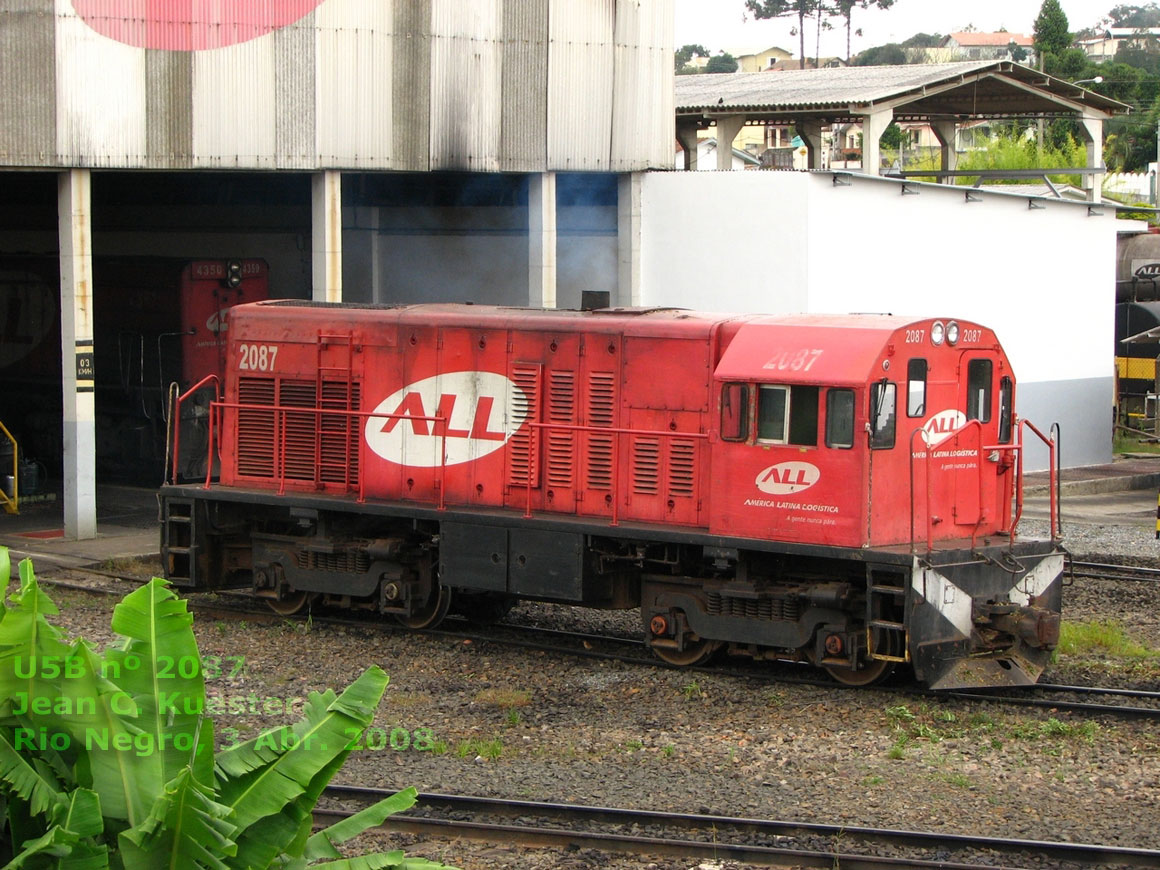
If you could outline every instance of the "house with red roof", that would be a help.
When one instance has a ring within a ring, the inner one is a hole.
[[[993,33],[973,32],[952,32],[942,40],[941,47],[956,52],[956,59],[971,60],[1014,60],[1015,46],[1020,47],[1026,53],[1025,57],[1018,59],[1020,63],[1031,65],[1034,57],[1033,37],[1028,35],[1003,31]]]

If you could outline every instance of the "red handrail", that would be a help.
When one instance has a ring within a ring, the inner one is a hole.
[[[220,401],[221,393],[221,386],[219,377],[215,374],[210,374],[200,380],[193,386],[177,397],[171,419],[174,433],[171,483],[177,483],[179,458],[180,454],[180,434],[181,406],[189,397],[200,390],[212,381],[215,387],[215,397],[210,406],[209,429],[209,446],[207,460],[207,474],[205,488],[209,487],[212,474],[213,462],[213,450],[215,425],[213,415],[213,406]]]
[[[1050,531],[1052,540],[1058,540],[1062,535],[1060,521],[1057,486],[1059,471],[1055,440],[1043,434],[1040,430],[1027,420],[1019,419],[1019,441],[1022,445],[1024,427],[1029,428],[1049,449],[1049,485]],[[1023,507],[1023,452],[1021,449],[1018,456],[1017,473],[1016,508],[1011,530],[1011,538],[1015,538]]]

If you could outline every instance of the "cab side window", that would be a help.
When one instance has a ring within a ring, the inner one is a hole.
[[[907,417],[920,417],[925,415],[927,376],[927,362],[924,358],[909,359],[907,373]]]
[[[978,420],[983,423],[987,423],[991,420],[992,361],[988,359],[974,359],[969,361],[967,373],[967,401],[966,416],[968,420]]]
[[[757,437],[758,441],[805,446],[817,446],[818,420],[819,388],[815,386],[776,386],[760,385],[758,389],[757,420]]]
[[[722,386],[721,407],[721,420],[720,431],[722,439],[728,441],[743,441],[747,439],[749,426],[749,389],[746,384],[738,383],[728,383]]]
[[[853,389],[831,389],[827,391],[826,406],[826,446],[833,448],[852,448],[854,439],[854,417],[855,401]]]
[[[888,449],[893,447],[895,443],[896,417],[896,387],[894,383],[883,380],[872,385],[871,394],[870,418],[871,422],[870,445],[872,449]]]
[[[999,396],[999,424],[998,441],[1002,444],[1010,443],[1012,439],[1013,417],[1013,380],[1005,375],[1000,381]]]

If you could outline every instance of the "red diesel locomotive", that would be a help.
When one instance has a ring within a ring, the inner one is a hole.
[[[519,598],[607,608],[640,608],[645,640],[662,660],[683,665],[701,662],[720,647],[758,658],[810,660],[846,684],[872,683],[907,661],[920,681],[938,688],[1034,682],[1058,640],[1063,552],[1056,541],[1018,539],[1023,437],[1036,429],[1014,417],[1015,375],[992,330],[973,323],[879,315],[773,317],[710,315],[670,309],[541,310],[442,304],[390,307],[281,300],[233,308],[225,384],[208,377],[202,387],[218,390],[210,415],[214,479],[167,483],[160,492],[163,559],[172,582],[197,588],[249,585],[280,612],[292,613],[316,599],[379,611],[411,627],[433,626],[452,602],[469,615],[494,616]]]

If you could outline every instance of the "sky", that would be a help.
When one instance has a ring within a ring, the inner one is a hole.
[[[972,25],[979,31],[1004,30],[1032,35],[1042,0],[897,0],[888,10],[854,10],[854,29],[862,28],[864,36],[852,38],[852,52],[891,42],[899,42],[919,32],[946,34]],[[723,49],[735,55],[760,51],[775,45],[798,55],[798,37],[790,34],[797,21],[796,17],[757,21],[747,16],[744,0],[675,0],[675,49],[687,44],[700,44],[713,53]],[[1114,7],[1125,0],[1061,0],[1060,4],[1068,18],[1070,30],[1075,31],[1095,25]],[[834,20],[835,29],[822,34],[820,56],[846,56],[846,35],[840,20]],[[805,51],[812,56],[814,52],[814,28],[807,22]],[[1146,5],[1146,0],[1140,0],[1130,5]]]

